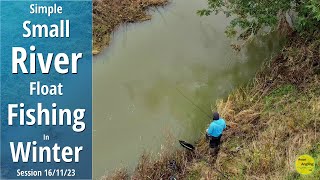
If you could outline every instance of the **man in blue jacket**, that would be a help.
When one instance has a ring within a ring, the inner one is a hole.
[[[209,144],[210,148],[215,148],[219,146],[221,137],[223,132],[226,128],[226,123],[224,119],[220,118],[219,114],[216,112],[214,113],[213,114],[213,120],[210,124],[206,132],[206,136],[208,140],[209,138],[210,143]]]

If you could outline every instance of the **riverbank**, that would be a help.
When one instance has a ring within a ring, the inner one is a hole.
[[[182,0],[173,0],[165,8],[151,9],[152,20],[141,23],[133,23],[127,26],[123,25],[112,36],[113,40],[110,46],[100,54],[94,57],[93,74],[93,108],[93,112],[95,121],[93,146],[94,150],[93,161],[93,167],[94,180],[120,167],[126,167],[132,173],[144,149],[155,153],[161,151],[161,145],[165,144],[166,138],[163,134],[170,134],[174,137],[178,137],[188,141],[193,141],[199,138],[208,123],[208,119],[204,118],[202,112],[194,107],[183,95],[188,97],[208,113],[210,113],[210,104],[214,103],[217,97],[225,97],[233,88],[246,83],[251,80],[265,59],[275,52],[278,52],[281,46],[277,36],[263,37],[256,43],[252,43],[246,51],[246,56],[237,56],[230,46],[230,40],[225,36],[224,31],[227,22],[225,16],[212,16],[204,18],[196,14],[197,10],[207,6],[206,1]],[[176,142],[177,138],[172,138]]]
[[[95,55],[100,53],[103,48],[108,46],[111,40],[111,34],[119,25],[127,23],[139,22],[143,21],[150,20],[151,16],[147,12],[148,7],[154,7],[163,6],[167,4],[169,0],[120,0],[122,1],[116,0],[94,0],[93,3],[93,54]]]
[[[172,176],[178,179],[320,179],[320,142],[319,138],[320,106],[320,33],[315,33],[308,38],[294,34],[289,37],[285,46],[279,54],[265,63],[262,69],[248,85],[234,90],[227,99],[218,101],[215,108],[227,122],[230,127],[224,133],[220,150],[217,156],[212,156],[204,136],[196,143],[196,151],[192,153],[180,148],[172,152],[172,145],[169,145],[155,161],[147,154],[142,155],[140,161],[132,174],[123,169],[119,170],[101,179],[168,179]],[[316,167],[313,173],[307,176],[300,175],[296,172],[294,163],[298,156],[303,154],[307,154],[315,158]]]

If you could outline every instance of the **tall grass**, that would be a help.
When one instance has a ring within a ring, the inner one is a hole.
[[[226,99],[217,101],[216,109],[227,122],[228,126],[222,137],[222,143],[218,152],[213,153],[208,146],[204,134],[197,143],[195,152],[186,151],[182,149],[175,150],[171,148],[165,149],[156,161],[149,156],[144,154],[132,175],[123,176],[121,171],[117,179],[167,179],[172,176],[178,179],[276,179],[320,179],[320,125],[320,51],[320,32],[311,38],[307,39],[302,38],[297,35],[292,36],[280,54],[266,63],[251,83],[245,87],[241,87],[235,90]],[[298,156],[303,154],[308,154],[314,157],[316,162],[316,168],[311,175],[301,175],[296,172],[294,164]],[[178,169],[172,170],[168,165],[174,159]],[[112,179],[116,176],[108,176],[104,179]]]

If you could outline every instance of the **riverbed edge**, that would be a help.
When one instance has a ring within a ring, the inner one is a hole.
[[[320,122],[320,46],[320,33],[318,32],[308,37],[303,37],[296,33],[291,34],[281,52],[271,59],[266,61],[253,80],[245,86],[237,88],[225,99],[217,101],[214,111],[218,111],[227,121],[229,127],[223,135],[220,150],[217,155],[213,155],[209,148],[204,135],[195,143],[196,151],[193,153],[182,148],[172,151],[172,144],[166,144],[166,148],[162,151],[157,159],[153,159],[150,154],[144,153],[132,174],[125,169],[120,169],[100,179],[112,179],[168,179],[172,177],[179,179],[234,179],[296,179],[303,178],[320,179],[320,132],[317,127],[317,122]],[[295,161],[301,154],[307,154],[315,158],[315,169],[312,174],[305,176],[298,173],[295,168]],[[169,164],[174,161],[174,168]]]
[[[126,0],[122,0],[120,4],[119,1],[113,0],[94,0],[93,3],[93,47],[92,54],[95,55],[99,54],[102,50],[106,48],[110,45],[112,33],[117,30],[117,29],[121,24],[132,23],[136,23],[146,21],[151,19],[151,15],[147,11],[152,7],[162,7],[166,6],[169,2],[169,0],[138,0],[134,1]]]

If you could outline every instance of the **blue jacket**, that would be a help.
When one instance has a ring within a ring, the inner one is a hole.
[[[218,137],[221,135],[222,135],[223,131],[226,127],[226,123],[224,119],[220,118],[219,120],[215,120],[211,122],[207,130],[207,133],[209,136]]]

